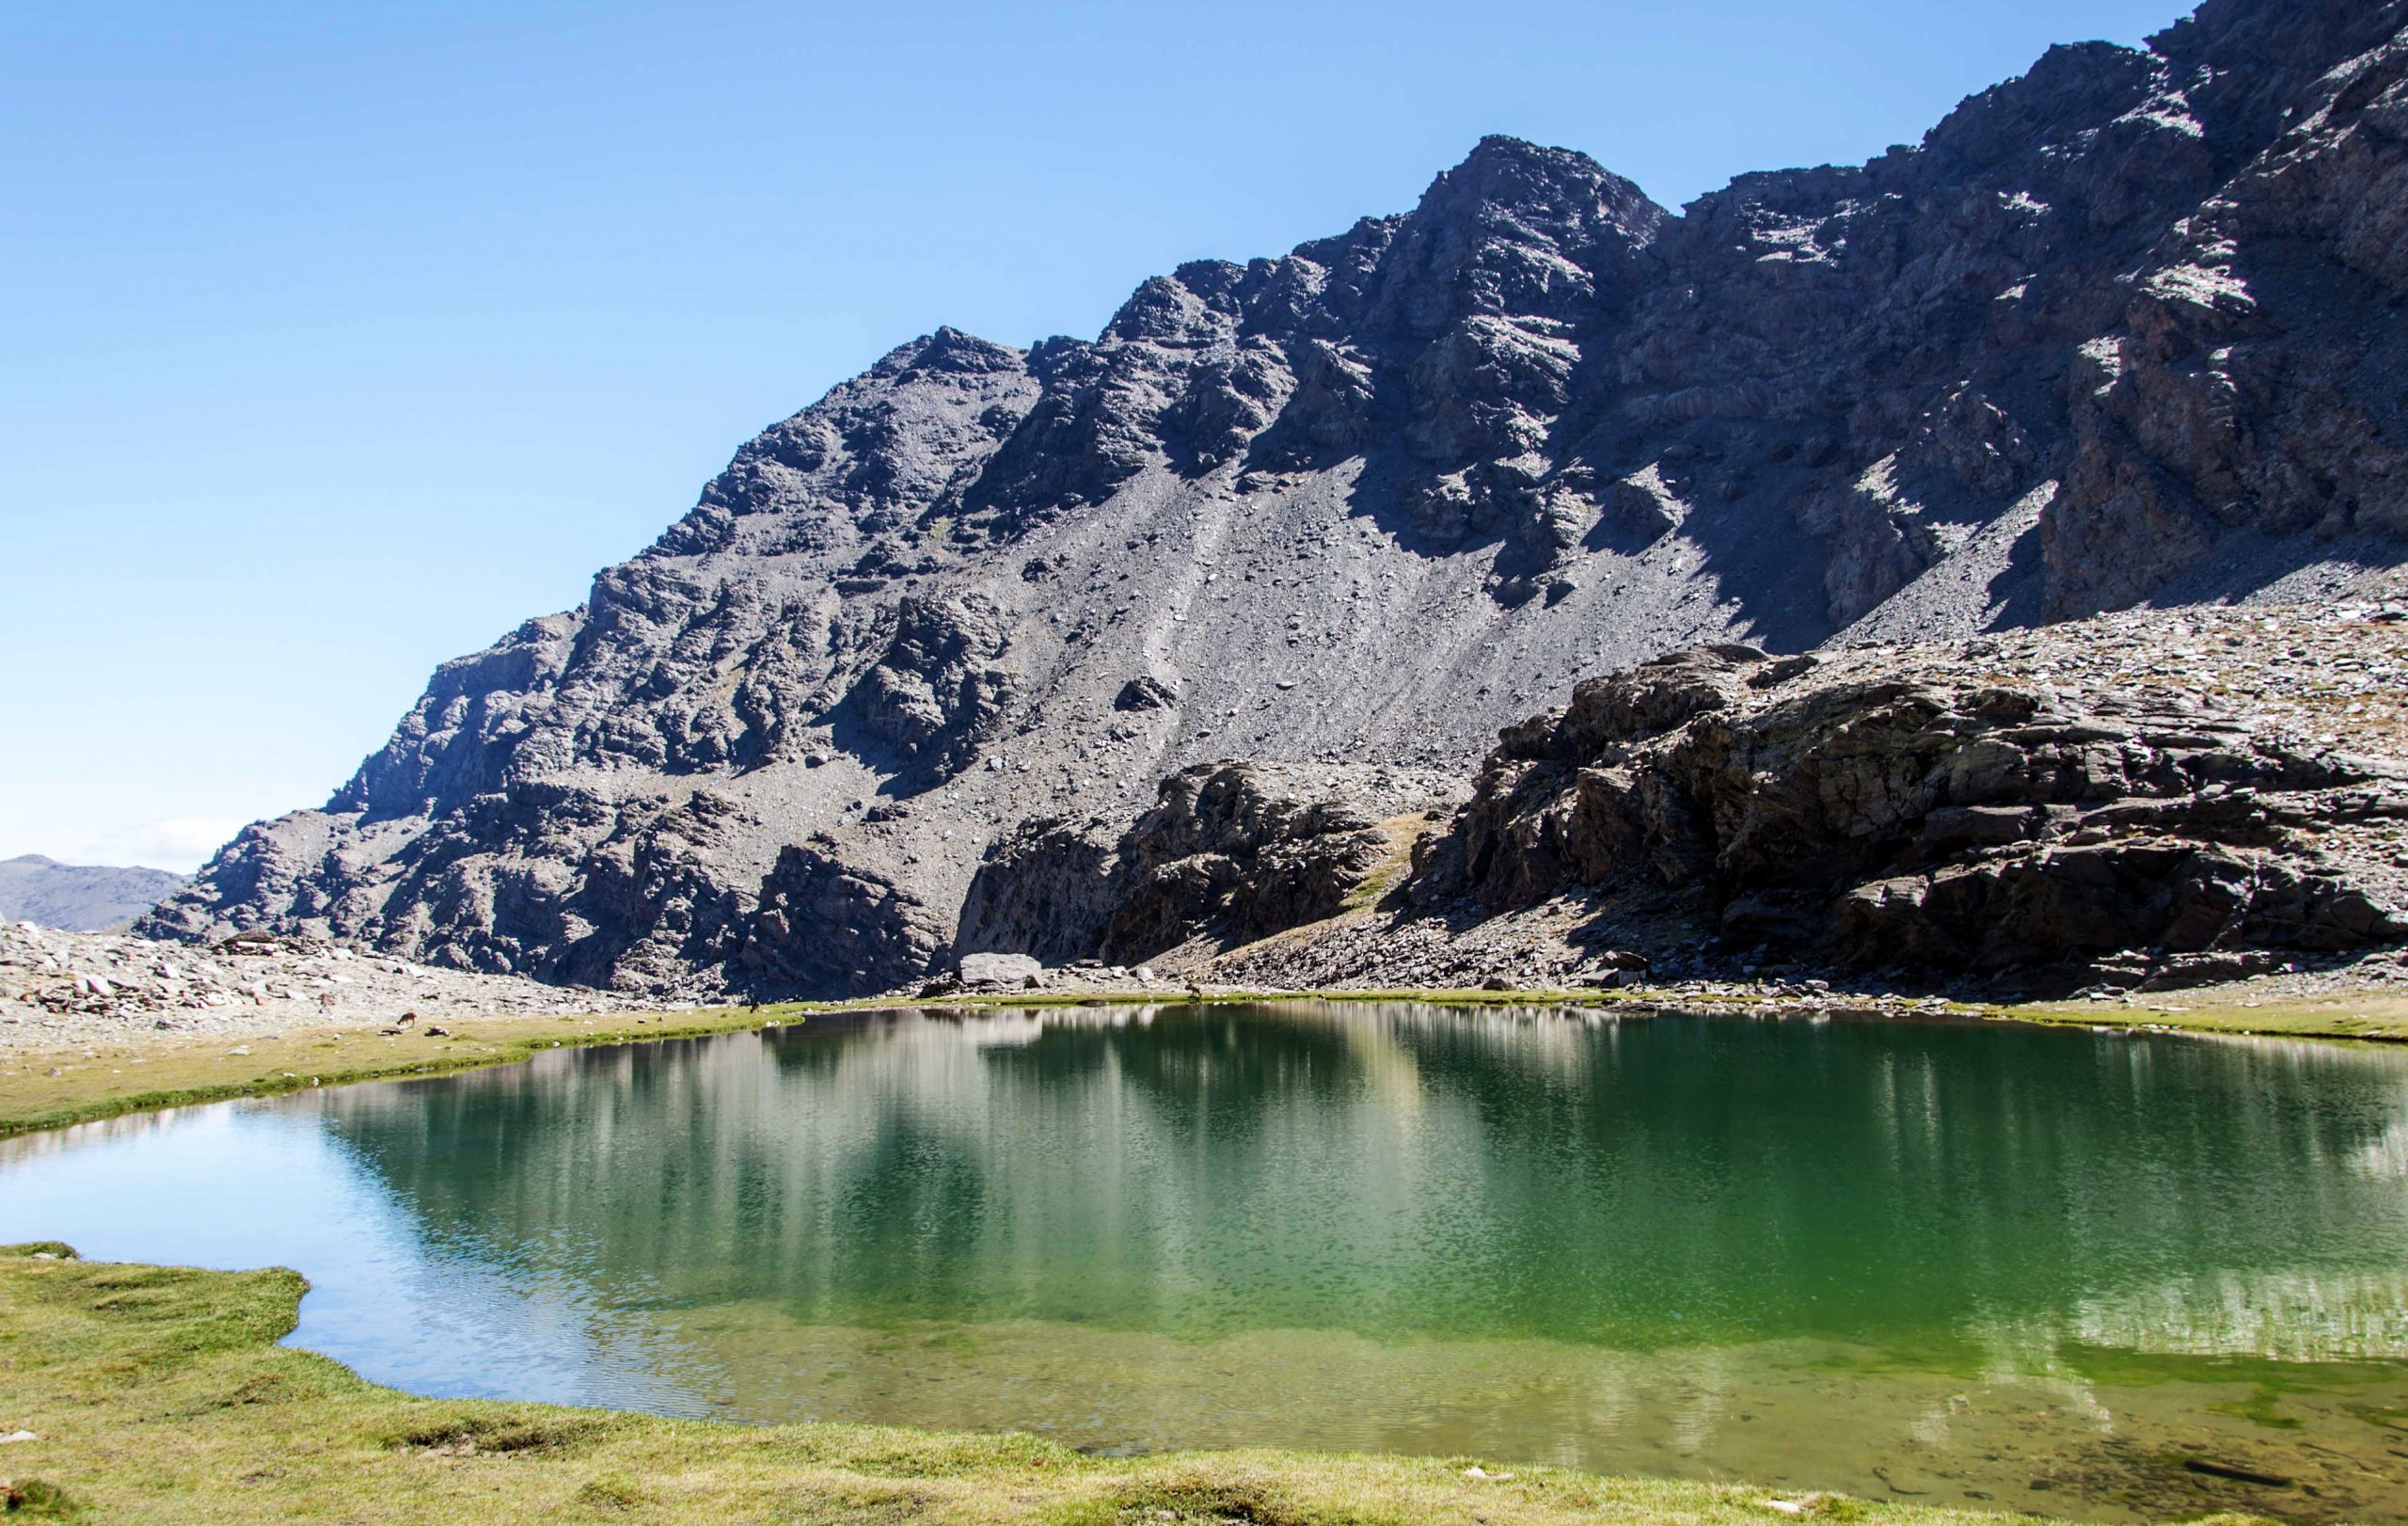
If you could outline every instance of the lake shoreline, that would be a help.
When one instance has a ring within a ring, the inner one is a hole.
[[[2245,985],[2115,999],[2006,1004],[1948,1001],[1936,996],[1831,992],[1801,996],[1745,985],[1692,985],[1609,990],[1432,990],[1082,989],[954,994],[929,1000],[892,995],[846,1001],[589,1014],[439,1017],[404,1028],[315,1026],[249,1035],[135,1031],[103,1041],[47,1046],[24,1032],[0,1037],[0,1139],[135,1113],[366,1082],[398,1080],[519,1063],[545,1050],[700,1038],[787,1025],[817,1015],[925,1009],[995,1010],[1057,1007],[1318,1001],[1343,1004],[1398,1002],[1472,1007],[1572,1007],[1640,1016],[1660,1011],[1756,1020],[1829,1017],[1858,1021],[1947,1019],[2121,1030],[2385,1043],[2408,1042],[2408,996],[2388,986],[2263,999]]]
[[[328,1517],[448,1521],[530,1518],[716,1521],[774,1511],[777,1518],[1114,1523],[1137,1521],[1432,1522],[1475,1518],[1501,1526],[1617,1518],[1686,1526],[1734,1526],[1789,1516],[1854,1520],[1872,1506],[1849,1496],[1641,1477],[1617,1477],[1480,1459],[1237,1450],[1099,1457],[1024,1434],[946,1433],[848,1424],[745,1424],[506,1401],[420,1398],[370,1383],[331,1359],[276,1343],[293,1328],[306,1280],[291,1270],[221,1271],[79,1261],[63,1243],[0,1247],[0,1324],[11,1332],[10,1427],[0,1497],[31,1518],[195,1523]],[[1904,1526],[2045,1519],[1885,1500],[1882,1518]]]
[[[1615,1514],[1663,1526],[1801,1517],[2152,1523],[2236,1511],[2304,1523],[2408,1518],[2383,1458],[2408,1404],[2396,1234],[2400,1056],[2358,1044],[2206,1042],[2099,1024],[2066,1033],[1977,1010],[1665,1007],[1646,1000],[1351,1004],[1104,1001],[1031,1008],[1031,992],[965,1008],[704,1013],[515,1041],[542,1063],[396,1086],[153,1115],[8,1144],[11,1248],[0,1250],[0,1493],[38,1517],[141,1520],[355,1518],[1222,1522],[1551,1522]],[[407,1062],[428,1039],[379,1035],[359,1063]],[[503,1052],[492,1031],[463,1033],[455,1073]],[[292,1035],[339,1057],[360,1039]]]

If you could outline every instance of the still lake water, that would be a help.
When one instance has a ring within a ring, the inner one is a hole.
[[[2120,1518],[2239,1506],[2294,1518],[2408,1520],[2408,1052],[2357,1046],[1902,1023],[1759,1022],[1560,1010],[1296,1005],[853,1015],[754,1035],[547,1055],[526,1066],[182,1110],[0,1143],[0,1241],[61,1237],[91,1257],[301,1269],[313,1282],[293,1341],[411,1391],[560,1400],[758,1421],[806,1419],[1031,1430],[1099,1451],[1260,1443],[1477,1456]]]

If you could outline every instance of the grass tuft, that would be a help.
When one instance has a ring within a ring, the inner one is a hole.
[[[69,1493],[40,1478],[12,1482],[0,1482],[0,1510],[10,1516],[32,1520],[79,1520],[87,1518],[87,1514]]]
[[[388,1445],[451,1455],[504,1454],[568,1452],[595,1439],[605,1428],[599,1421],[554,1411],[499,1407],[483,1407],[420,1422],[397,1434]]]

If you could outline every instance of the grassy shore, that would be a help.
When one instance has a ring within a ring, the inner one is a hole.
[[[596,1016],[443,1018],[446,1035],[386,1037],[371,1030],[313,1027],[262,1039],[132,1038],[87,1045],[0,1050],[0,1137],[129,1113],[371,1080],[394,1079],[515,1062],[549,1048],[700,1037],[805,1021],[816,1012],[875,1009],[880,1003],[856,1001]],[[2125,1001],[2039,1003],[2012,1006],[1952,1004],[1947,1010],[1958,1016],[2069,1025],[2162,1028],[2223,1034],[2408,1041],[2408,995],[2376,991],[2261,1000],[2241,986],[2209,992],[2143,995]],[[1293,999],[1348,1003],[1403,1002],[1447,1005],[1657,1008],[1687,1004],[1717,1010],[1778,1011],[1797,1003],[1738,993],[1694,998],[1647,991],[1482,991],[1401,989],[1214,994],[1200,999],[1219,1004]],[[945,1007],[1012,1009],[1189,1001],[1183,992],[1034,993],[943,998]]]
[[[2381,992],[2350,992],[2294,997],[2259,997],[2235,986],[2203,993],[2175,992],[2136,995],[2131,1001],[2037,1003],[1989,1009],[1992,1015],[2019,1021],[2072,1025],[2147,1025],[2209,1033],[2408,1042],[2408,994]]]
[[[291,1271],[224,1272],[77,1262],[62,1245],[0,1248],[0,1436],[22,1428],[37,1438],[0,1444],[0,1496],[24,1518],[185,1526],[283,1520],[436,1523],[467,1522],[1028,1522],[1065,1526],[1170,1522],[1525,1523],[1625,1521],[1709,1526],[1793,1519],[1764,1488],[1595,1476],[1481,1460],[1308,1455],[1252,1450],[1101,1460],[1030,1437],[943,1435],[832,1425],[747,1426],[524,1404],[419,1399],[364,1382],[333,1360],[273,1343],[293,1327],[304,1281]],[[1931,1526],[2010,1518],[1835,1497],[1786,1498],[1798,1517]]]
[[[92,1044],[0,1050],[0,1137],[135,1112],[376,1079],[392,1079],[515,1062],[549,1048],[697,1037],[757,1028],[766,1022],[796,1020],[811,1009],[796,1006],[595,1016],[442,1018],[432,1025],[449,1030],[439,1037],[415,1032],[388,1038],[372,1029],[316,1026],[268,1037],[123,1039]]]

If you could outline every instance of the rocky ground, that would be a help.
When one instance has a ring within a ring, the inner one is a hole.
[[[990,849],[968,891],[955,952],[1016,951],[1057,964],[1085,957],[1133,965],[1199,935],[1227,946],[1337,915],[1382,876],[1391,884],[1406,867],[1405,852],[1435,810],[1450,809],[1467,795],[1467,780],[1443,771],[1372,765],[1281,766],[1232,761],[1199,765],[1165,779],[1151,808],[1131,820],[1038,818],[1005,835]]]
[[[67,932],[23,922],[0,925],[0,1050],[200,1035],[232,1038],[270,1036],[293,1025],[429,1028],[448,1017],[602,1012],[631,1009],[623,996],[515,978],[435,969],[311,940],[261,936],[202,948],[123,935]]]

